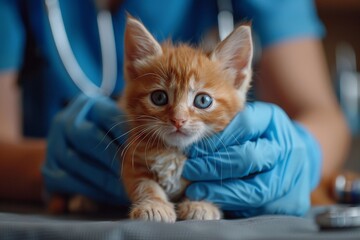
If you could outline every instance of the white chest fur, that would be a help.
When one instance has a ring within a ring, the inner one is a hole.
[[[157,181],[165,191],[171,200],[174,200],[180,197],[183,193],[187,184],[186,185],[186,181],[181,178],[183,168],[186,158],[182,153],[176,151],[174,152],[166,152],[158,155],[154,158],[150,167],[151,171],[157,174]]]

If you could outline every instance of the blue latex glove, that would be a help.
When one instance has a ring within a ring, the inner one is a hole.
[[[119,146],[125,142],[124,135],[126,131],[124,123],[124,117],[122,113],[113,101],[106,97],[101,96],[97,96],[90,98],[84,95],[80,95],[65,109],[56,116],[51,127],[48,138],[48,145],[46,161],[42,169],[46,190],[50,193],[59,193],[71,195],[76,194],[81,194],[95,200],[109,204],[114,204],[119,205],[128,203],[125,191],[120,181],[119,162],[117,156]]]
[[[238,114],[222,132],[205,141],[197,143],[190,148],[188,154],[189,158],[184,168],[183,177],[193,182],[186,190],[187,197],[193,200],[205,200],[215,203],[232,216],[239,217],[246,217],[264,214],[278,214],[301,215],[306,213],[310,205],[310,194],[320,180],[322,158],[319,144],[315,140],[308,131],[299,124],[289,119],[285,112],[278,107],[267,103],[256,102],[247,104],[244,110]]]

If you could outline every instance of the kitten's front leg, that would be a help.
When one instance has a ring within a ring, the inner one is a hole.
[[[173,204],[168,201],[167,195],[162,187],[155,181],[156,177],[154,173],[148,167],[148,162],[146,162],[144,154],[145,151],[140,151],[130,150],[123,160],[122,176],[123,184],[132,203],[132,205],[129,216],[133,219],[173,223],[176,221],[176,212]],[[157,155],[157,151],[153,151],[148,150],[146,153],[148,159],[153,159]]]
[[[154,180],[146,179],[141,179],[137,184],[135,190],[132,195],[135,201],[130,212],[130,218],[133,219],[145,220],[161,222],[165,222],[172,223],[176,221],[176,213],[173,204],[168,201],[165,193],[163,189]]]

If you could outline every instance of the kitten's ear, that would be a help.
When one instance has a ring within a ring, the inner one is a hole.
[[[128,14],[126,23],[124,44],[125,58],[125,64],[131,67],[131,66],[136,67],[136,61],[140,61],[145,60],[153,56],[158,56],[162,54],[162,49],[160,45],[144,26],[142,23],[129,15]],[[131,70],[132,69],[126,69]]]
[[[225,39],[217,45],[215,49],[210,56],[211,60],[219,62],[222,66],[224,70],[229,71],[235,77],[234,86],[239,90],[241,95],[245,98],[248,89],[251,81],[252,73],[251,65],[253,54],[253,46],[251,34],[251,27],[246,25],[242,25],[236,29]]]

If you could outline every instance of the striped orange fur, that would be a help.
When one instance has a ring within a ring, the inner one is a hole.
[[[126,112],[129,122],[130,128],[128,141],[123,151],[123,160],[121,172],[124,185],[133,204],[129,217],[133,219],[173,222],[177,219],[221,219],[221,212],[218,207],[211,203],[185,200],[183,193],[188,183],[180,177],[186,158],[183,152],[184,148],[213,134],[222,130],[244,106],[251,78],[251,67],[252,51],[251,31],[249,26],[240,26],[227,38],[217,46],[213,52],[209,54],[185,44],[174,45],[169,42],[160,45],[139,21],[128,16],[125,34],[125,60],[124,68],[126,84],[123,96],[118,105]],[[212,101],[210,105],[205,108],[200,104],[207,104]],[[176,205],[176,209],[173,203],[180,200],[184,200]],[[198,103],[195,99],[200,99]]]

